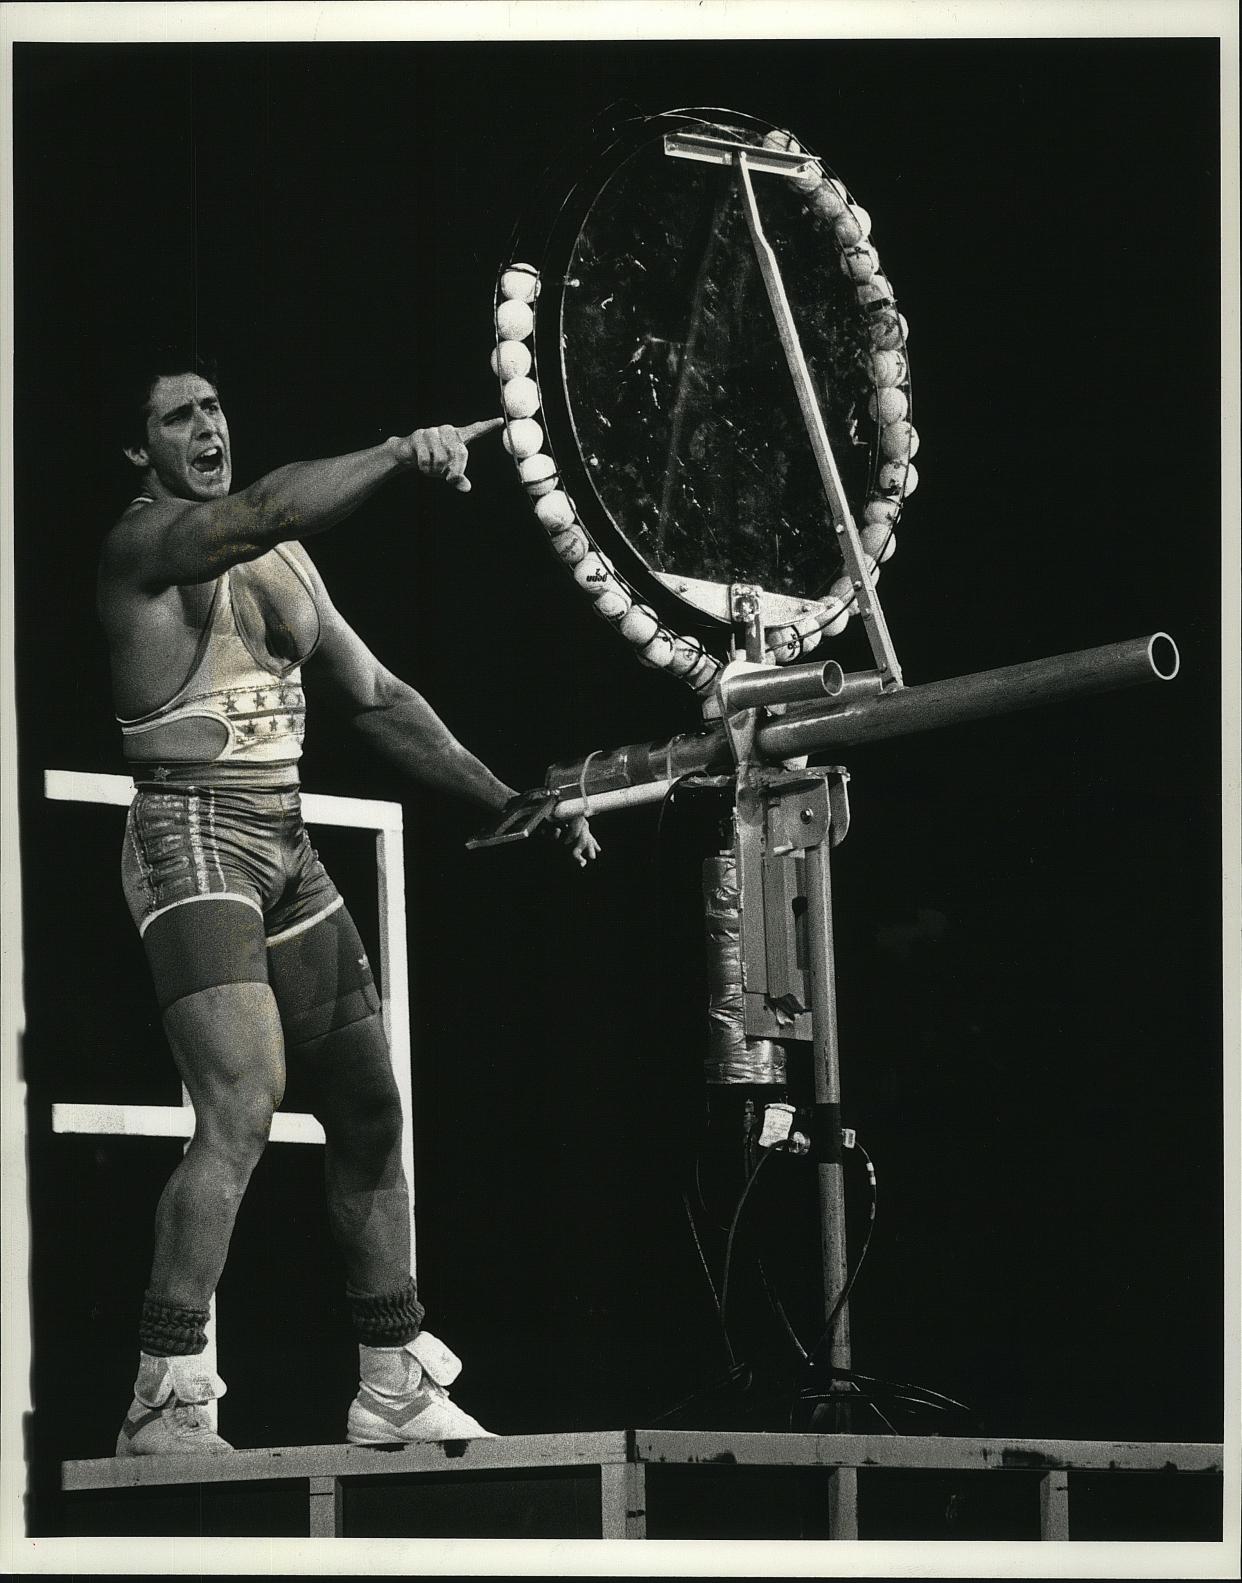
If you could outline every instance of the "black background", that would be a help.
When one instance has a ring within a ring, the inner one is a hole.
[[[41,802],[42,768],[120,769],[92,593],[96,545],[133,485],[111,437],[117,367],[137,336],[195,341],[218,354],[239,485],[296,457],[344,452],[424,424],[492,413],[491,292],[511,228],[545,165],[609,103],[729,105],[787,126],[838,170],[874,216],[874,236],[910,323],[921,480],[881,591],[909,684],[1168,629],[1183,653],[1178,681],[853,752],[853,826],[835,861],[844,1108],[879,1169],[878,1230],[852,1303],[856,1368],[961,1397],[997,1433],[1200,1439],[1221,1436],[1218,51],[1214,40],[1020,42],[15,47],[16,539],[27,1010],[35,1257],[35,1449],[41,1461],[108,1454],[127,1399],[154,1203],[176,1144],[49,1135],[52,1100],[177,1101],[117,877],[117,810]],[[433,1328],[466,1357],[459,1398],[501,1433],[642,1423],[719,1372],[723,1355],[679,1197],[695,1142],[702,1032],[691,822],[646,811],[597,820],[606,855],[584,875],[544,847],[467,855],[472,813],[407,787],[313,711],[303,777],[310,790],[404,800],[414,1021],[420,1280]],[[535,785],[552,760],[694,726],[691,695],[638,665],[564,578],[495,440],[476,446],[469,497],[403,479],[314,547],[337,604],[389,665],[425,692],[460,736],[513,785]],[[320,1199],[317,1151],[273,1145],[255,1176],[220,1292],[221,1426],[241,1446],[338,1439],[352,1387],[353,1349]],[[813,1179],[795,1167],[751,1208],[774,1277],[803,1325],[814,1308]],[[375,948],[369,838],[325,830],[319,844]],[[701,1408],[713,1420],[782,1427],[741,1396]],[[757,1323],[747,1342],[761,1361],[780,1341]],[[866,664],[853,628],[835,655]]]

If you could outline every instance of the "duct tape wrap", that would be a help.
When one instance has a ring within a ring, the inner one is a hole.
[[[768,1039],[748,1039],[744,1031],[744,1003],[740,937],[740,908],[735,857],[721,854],[704,861],[703,890],[707,952],[709,1040],[704,1066],[706,1081],[718,1084],[784,1084],[786,1080],[786,1052],[780,1044]]]

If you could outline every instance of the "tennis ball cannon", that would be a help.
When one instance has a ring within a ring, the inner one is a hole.
[[[818,1193],[824,1325],[807,1364],[829,1366],[828,1427],[851,1426],[849,1300],[843,1159],[856,1140],[842,1117],[829,854],[849,829],[846,769],[808,766],[809,758],[1177,676],[1178,648],[1165,632],[929,683],[906,685],[878,594],[924,460],[913,421],[908,325],[881,259],[870,215],[839,176],[789,132],[736,111],[680,110],[607,126],[564,184],[549,176],[543,202],[516,229],[494,295],[492,365],[507,448],[546,544],[578,591],[644,665],[691,690],[702,713],[699,729],[598,750],[548,767],[543,785],[516,797],[471,848],[521,841],[549,823],[662,801],[681,785],[706,787],[728,833],[702,865],[710,1030],[703,1070],[709,1106],[743,1126],[748,1171],[738,1211],[760,1162],[778,1152],[813,1154]],[[810,650],[838,638],[852,621],[864,626],[872,667],[846,672],[836,660],[806,663]],[[852,1474],[841,1468],[835,1531],[850,1536]]]

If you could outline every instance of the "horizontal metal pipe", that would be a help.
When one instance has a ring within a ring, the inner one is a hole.
[[[835,710],[860,698],[873,696],[883,689],[887,679],[884,673],[874,669],[847,673],[843,673],[841,687],[831,695],[830,705]],[[789,704],[786,712],[788,716],[796,715],[800,716],[823,712],[825,706],[822,700]]]
[[[630,744],[614,749],[595,752],[577,760],[554,764],[548,770],[544,785],[564,799],[587,794],[593,798],[600,793],[662,781],[675,781],[686,775],[717,767],[728,770],[731,761],[723,725],[717,724],[698,732],[678,735],[670,739]]]
[[[767,722],[757,731],[757,744],[765,758],[778,761],[819,749],[835,749],[949,726],[1158,679],[1171,680],[1180,664],[1175,643],[1163,632],[1147,637],[870,696],[823,713]]]
[[[844,674],[836,660],[821,663],[788,667],[766,666],[762,669],[742,673],[722,681],[727,710],[732,711],[784,703],[791,703],[837,696],[844,687]]]
[[[1176,645],[1166,633],[1150,636],[928,684],[879,692],[878,672],[846,677],[842,698],[813,713],[802,711],[760,724],[755,740],[763,759],[775,764],[820,749],[836,749],[1004,714],[1099,691],[1115,690],[1153,680],[1172,680],[1180,664]],[[733,764],[723,726],[715,723],[701,731],[658,741],[631,744],[549,767],[545,785],[565,800],[587,796],[593,801],[603,793],[677,780],[688,774],[728,771]]]
[[[591,794],[587,796],[571,795],[559,800],[551,810],[551,818],[565,820],[581,814],[592,816],[621,809],[659,802],[673,789],[674,781],[660,780],[644,784]]]

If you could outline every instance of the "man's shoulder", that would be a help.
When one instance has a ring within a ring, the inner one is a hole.
[[[180,503],[143,494],[134,498],[122,509],[105,534],[100,547],[99,572],[103,583],[124,583],[130,581],[146,558],[152,530],[166,525],[176,514]]]
[[[138,537],[153,527],[171,520],[185,507],[185,502],[143,494],[129,501],[114,519],[106,535],[105,544],[116,541],[124,541]]]

